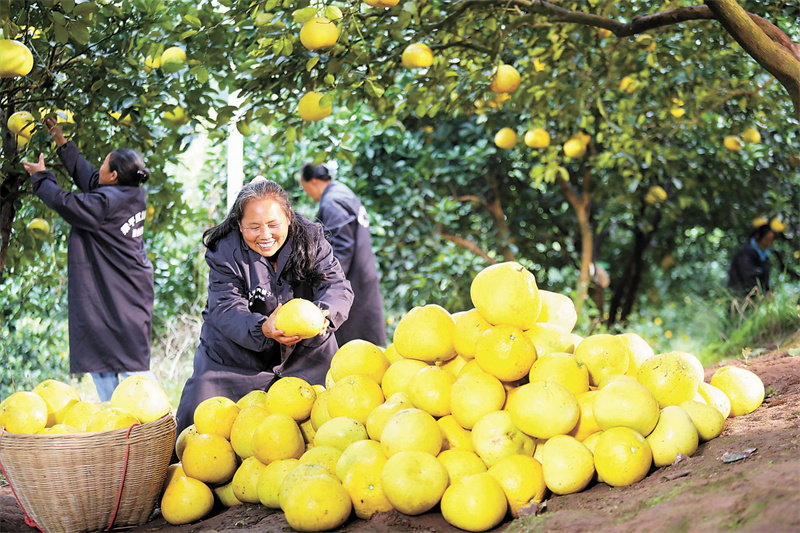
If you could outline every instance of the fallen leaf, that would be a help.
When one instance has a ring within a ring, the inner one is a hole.
[[[724,463],[730,463],[739,461],[748,458],[756,452],[757,448],[749,448],[739,452],[725,452],[721,458]]]

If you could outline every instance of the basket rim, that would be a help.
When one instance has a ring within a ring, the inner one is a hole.
[[[72,439],[77,440],[95,438],[99,436],[114,438],[119,436],[123,437],[139,428],[149,428],[162,425],[171,418],[175,418],[174,413],[171,411],[158,419],[150,422],[133,424],[125,428],[121,428],[103,431],[68,433],[60,434],[49,434],[15,433],[6,431],[4,427],[0,427],[0,449],[4,439],[52,439],[57,440],[62,439],[67,440]]]

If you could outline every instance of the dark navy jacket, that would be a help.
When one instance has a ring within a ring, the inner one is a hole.
[[[765,293],[769,291],[770,287],[769,283],[770,277],[770,259],[766,255],[762,260],[761,255],[750,242],[738,250],[733,258],[731,266],[729,270],[729,278],[728,287],[732,290],[743,294],[747,293],[755,287],[759,285],[761,291]]]
[[[340,346],[353,339],[363,339],[380,346],[386,346],[386,336],[383,305],[375,259],[372,247],[366,210],[353,192],[343,184],[332,180],[321,195],[318,218],[330,235],[330,240],[335,254],[341,265],[347,279],[351,282],[354,295],[354,303],[348,320],[335,333]]]
[[[218,241],[215,251],[208,249],[205,256],[209,269],[208,300],[203,314],[204,322],[194,360],[194,374],[185,385],[177,412],[179,431],[192,423],[195,407],[204,400],[216,396],[224,396],[236,401],[252,390],[267,390],[275,379],[284,376],[299,377],[312,384],[323,384],[333,356],[338,348],[333,332],[347,319],[353,299],[353,294],[329,243],[324,239],[321,226],[316,227],[317,265],[325,278],[313,285],[288,279],[286,265],[292,251],[291,233],[278,254],[277,270],[273,270],[269,260],[249,248],[237,229]],[[278,305],[296,297],[307,299],[328,310],[330,326],[326,335],[306,339],[293,346],[286,346],[264,336],[260,326]]]
[[[82,157],[74,143],[68,142],[57,151],[65,168],[83,193],[67,192],[58,185],[55,175],[49,171],[36,172],[31,177],[34,192],[72,226],[68,242],[68,289],[70,373],[139,371],[148,370],[150,365],[151,320],[154,296],[152,266],[147,256],[142,235],[146,212],[146,194],[140,186],[99,185],[99,172]]]

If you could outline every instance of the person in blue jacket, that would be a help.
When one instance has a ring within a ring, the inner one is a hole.
[[[775,238],[775,233],[767,223],[756,228],[751,232],[748,242],[736,252],[730,266],[728,288],[739,296],[746,296],[756,287],[763,295],[770,291],[770,250]]]
[[[154,380],[150,367],[151,324],[154,296],[153,268],[147,256],[143,236],[146,213],[146,194],[142,186],[150,176],[139,153],[130,149],[117,149],[109,153],[98,170],[83,158],[75,144],[65,139],[55,119],[49,117],[44,123],[52,132],[62,164],[82,192],[68,192],[58,185],[55,175],[46,169],[43,153],[37,162],[23,162],[25,170],[30,174],[34,193],[71,225],[68,247],[68,309],[70,364],[70,373],[90,373],[101,401],[108,400],[121,379],[133,374],[144,374]]]
[[[273,382],[284,376],[299,377],[312,384],[323,384],[333,356],[339,347],[332,332],[347,319],[353,299],[351,287],[323,234],[322,227],[293,211],[288,195],[276,182],[257,179],[242,187],[224,222],[203,232],[203,241],[207,249],[205,258],[209,267],[207,304],[203,313],[204,321],[194,359],[194,372],[184,386],[177,412],[178,432],[192,424],[195,409],[200,402],[212,397],[223,396],[236,401],[252,390],[268,390]],[[275,327],[275,314],[278,308],[292,298],[302,298],[314,302],[326,316],[327,323],[319,335],[303,340],[298,336],[287,336]]]
[[[335,333],[340,346],[354,339],[364,339],[384,348],[387,342],[382,295],[381,294],[375,256],[372,247],[367,212],[355,194],[345,185],[332,179],[325,165],[305,164],[301,171],[301,187],[319,206],[317,217],[329,234],[334,253],[341,264],[347,279],[351,282],[354,294],[354,303],[348,320]]]

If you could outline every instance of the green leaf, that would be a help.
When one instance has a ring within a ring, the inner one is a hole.
[[[81,16],[95,13],[99,11],[99,6],[93,2],[89,1],[90,2],[84,2],[75,6],[73,13],[76,16]]]
[[[249,137],[252,133],[252,130],[248,121],[241,120],[236,123],[236,127],[239,133],[245,137]]]
[[[325,17],[332,21],[338,20],[343,18],[343,14],[340,8],[336,6],[326,6],[325,11]]]
[[[385,90],[381,85],[374,83],[371,79],[367,79],[367,93],[375,97],[380,98],[384,95]]]
[[[191,14],[186,14],[183,16],[183,20],[190,24],[192,26],[196,28],[200,28],[202,25],[202,23],[199,18]]]
[[[199,84],[206,84],[209,78],[209,74],[206,68],[200,66],[195,74],[195,78]]]
[[[53,28],[55,36],[57,42],[65,44],[69,41],[70,35],[66,27],[58,24],[54,24]]]
[[[75,7],[75,0],[61,0],[60,4],[63,9],[66,13],[72,13]]]
[[[292,143],[297,139],[297,131],[295,127],[293,126],[289,126],[286,131],[285,134],[285,138],[287,142]]]
[[[299,24],[303,24],[315,17],[316,17],[318,10],[316,7],[309,6],[295,11],[292,13],[292,17],[295,22]]]
[[[309,59],[306,63],[305,69],[309,72],[318,64],[319,60],[319,56],[314,56]]]
[[[324,79],[325,83],[326,83],[331,86],[334,87],[336,86],[336,82],[335,77],[331,74],[327,74]]]
[[[65,17],[62,13],[54,11],[50,13],[50,17],[56,25],[61,26],[65,26],[67,22]]]
[[[73,39],[80,44],[84,45],[88,43],[90,36],[88,29],[86,26],[77,22],[73,22],[70,26],[70,34]]]
[[[199,33],[197,30],[187,30],[180,34],[179,40],[184,40],[191,36],[195,35]]]

